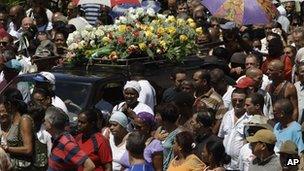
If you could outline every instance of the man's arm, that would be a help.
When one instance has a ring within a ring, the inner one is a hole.
[[[296,89],[294,85],[290,83],[286,88],[285,95],[285,97],[289,99],[291,102],[293,106],[293,112],[292,117],[294,121],[298,121],[298,102],[297,93]]]
[[[87,171],[94,171],[95,167],[95,166],[91,159],[87,158],[84,163],[83,165],[84,169],[82,170]]]

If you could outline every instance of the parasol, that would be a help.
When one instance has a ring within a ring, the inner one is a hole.
[[[202,0],[202,4],[210,11],[212,15],[216,17],[223,18],[236,22],[236,23],[241,25],[260,24],[267,24],[271,22],[278,14],[278,12],[271,0]]]

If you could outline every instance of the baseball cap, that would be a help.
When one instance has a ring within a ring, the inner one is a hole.
[[[34,80],[38,82],[47,83],[53,84],[54,86],[55,82],[55,77],[52,73],[43,71],[43,72],[38,73],[37,75],[33,77]]]
[[[258,131],[253,135],[255,136],[250,136],[246,138],[249,143],[259,142],[263,142],[269,144],[275,144],[276,142],[276,138],[274,134],[271,130],[263,129]]]
[[[294,154],[298,154],[298,149],[296,144],[290,140],[288,140],[284,142],[281,146],[279,153]]]
[[[262,127],[266,129],[272,130],[274,128],[269,124],[268,123],[268,118],[264,116],[260,115],[254,115],[250,118],[249,122],[245,123],[245,126],[251,126]]]
[[[254,85],[254,80],[252,78],[248,77],[243,77],[245,78],[242,78],[239,80],[235,86],[237,88],[241,88],[242,89],[247,88]]]
[[[4,64],[7,68],[16,70],[17,71],[21,71],[22,67],[21,63],[16,59],[12,59],[8,61]]]

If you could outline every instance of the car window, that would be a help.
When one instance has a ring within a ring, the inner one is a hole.
[[[123,92],[124,81],[117,81],[115,82],[110,82],[103,86],[99,91],[99,92],[103,92],[103,99],[108,102],[112,104],[114,106],[125,99],[123,97]]]
[[[78,114],[81,110],[85,108],[88,102],[88,100],[92,85],[91,83],[75,82],[57,81],[56,83],[56,87],[55,94],[59,97],[60,97],[62,101],[64,101],[70,113]]]

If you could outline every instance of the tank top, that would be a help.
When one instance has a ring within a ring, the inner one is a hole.
[[[269,93],[271,97],[272,103],[273,104],[275,104],[275,102],[281,99],[285,98],[285,92],[288,82],[286,81],[285,80],[282,87],[278,93],[273,93],[275,92],[275,88],[271,85],[273,84],[270,85]]]
[[[12,124],[8,132],[6,139],[8,146],[13,147],[19,147],[23,145],[23,142],[20,130],[20,126],[21,118],[18,124]],[[26,168],[30,166],[32,161],[32,157],[26,156],[27,155],[10,154],[11,161],[13,165],[14,169],[19,170],[23,170],[20,168]],[[22,117],[27,117],[31,119],[32,121],[32,118],[28,115],[22,115]],[[32,126],[33,128],[33,125]]]

